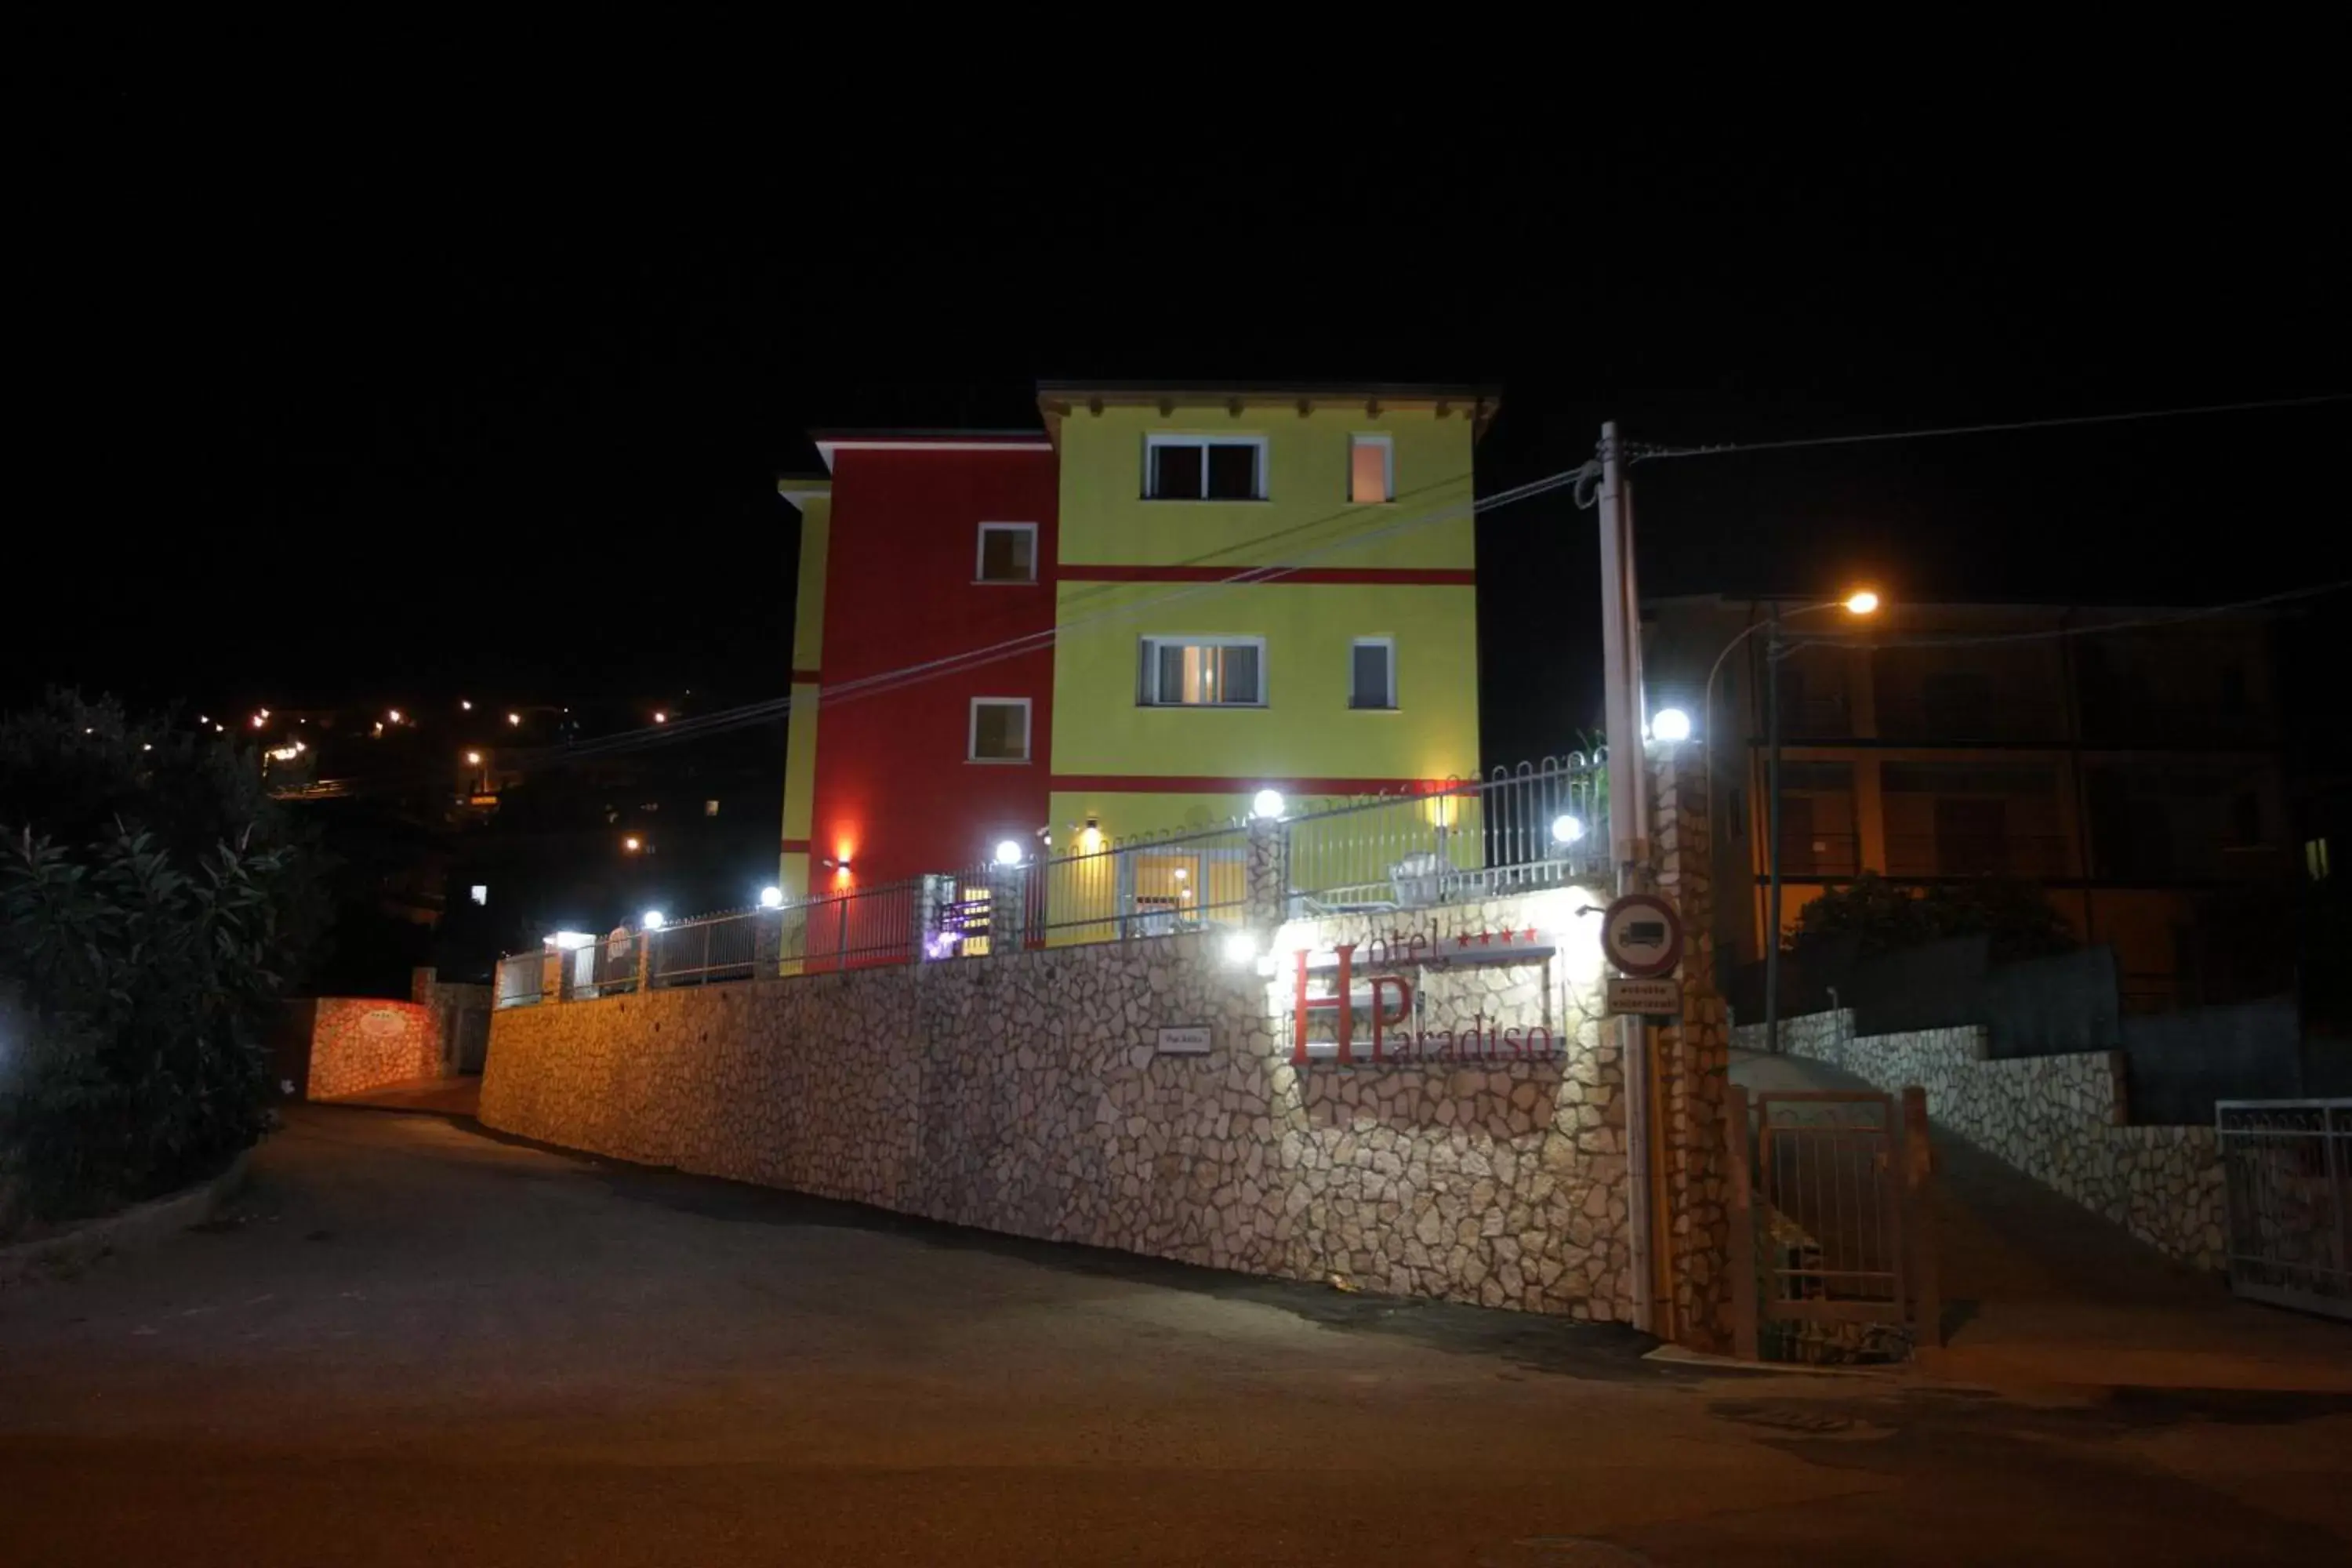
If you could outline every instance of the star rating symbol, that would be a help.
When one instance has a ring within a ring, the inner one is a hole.
[[[1457,948],[1465,949],[1470,946],[1473,939],[1468,933],[1464,933],[1457,938]]]
[[[1507,946],[1514,941],[1514,931],[1507,928],[1501,932],[1502,940]]]
[[[1492,931],[1482,931],[1478,937],[1480,946],[1488,946],[1492,944]]]
[[[1525,939],[1528,943],[1534,944],[1537,941],[1538,933],[1535,928],[1528,928],[1524,933]]]

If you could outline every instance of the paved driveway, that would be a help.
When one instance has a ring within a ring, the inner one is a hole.
[[[950,1230],[754,1189],[616,1166],[500,1141],[440,1117],[307,1107],[260,1153],[255,1187],[224,1224],[0,1297],[0,1563],[1834,1563],[2095,1561],[2210,1563],[2333,1560],[2352,1531],[2352,1403],[2323,1397],[2074,1394],[2028,1405],[1870,1380],[1705,1375],[1642,1361],[1634,1336],[1506,1314],[1394,1303]]]

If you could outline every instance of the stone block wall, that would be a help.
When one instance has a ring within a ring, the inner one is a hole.
[[[1716,988],[1711,825],[1703,756],[1695,747],[1655,747],[1652,758],[1652,857],[1655,890],[1675,905],[1685,930],[1685,948],[1681,965],[1682,1013],[1675,1026],[1652,1030],[1649,1041],[1657,1059],[1666,1212],[1660,1228],[1671,1262],[1675,1339],[1699,1348],[1727,1352],[1734,1345],[1729,1278],[1728,1152],[1723,1121],[1728,1081],[1728,1010]]]
[[[2151,1127],[2129,1125],[2123,1052],[2106,1051],[1988,1060],[1985,1030],[1970,1026],[1871,1037],[1853,1036],[1851,1011],[1838,1010],[1782,1023],[1783,1051],[1827,1062],[1892,1093],[1912,1084],[1927,1089],[1930,1118],[2178,1260],[2214,1272],[2225,1268],[2223,1172],[2212,1127]],[[1742,1048],[1762,1049],[1762,1026],[1742,1026],[1734,1035]]]
[[[310,1037],[307,1097],[317,1100],[354,1094],[404,1080],[437,1076],[441,1070],[439,1037],[432,1009],[417,1004],[367,998],[316,998]]]
[[[1549,988],[1534,965],[1430,973],[1424,1014],[1510,1022],[1549,1005],[1564,1048],[1549,1059],[1294,1066],[1287,1012],[1294,987],[1285,944],[1362,940],[1436,918],[1441,934],[1570,927],[1598,894],[1570,889],[1407,915],[1336,917],[1284,927],[1265,966],[1233,962],[1214,932],[499,1010],[479,1113],[497,1129],[610,1155],[880,1205],[955,1223],[1297,1279],[1340,1278],[1366,1289],[1603,1321],[1623,1321],[1632,1307],[1622,1063],[1596,1021],[1597,962],[1556,962]],[[1207,1055],[1159,1055],[1158,1027],[1203,1025],[1212,1034]]]

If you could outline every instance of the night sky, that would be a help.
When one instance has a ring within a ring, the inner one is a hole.
[[[131,73],[79,90],[59,112],[31,187],[40,405],[8,549],[7,696],[56,681],[199,704],[606,698],[697,687],[761,699],[785,685],[793,527],[772,476],[815,467],[809,426],[1033,425],[1038,377],[1496,383],[1505,406],[1479,457],[1488,491],[1581,461],[1605,416],[1644,442],[1736,441],[2304,395],[2345,389],[2344,137],[2295,91],[2229,110],[2189,99],[2136,108],[2130,132],[2027,124],[2013,108],[1926,132],[1882,118],[1809,131],[1661,113],[1606,141],[1564,118],[1520,132],[1436,135],[1420,116],[1221,139],[1041,128],[1054,118],[898,130],[893,148],[835,140],[837,104],[729,92],[543,103],[507,83],[416,93],[337,78],[303,93]],[[1647,465],[1637,471],[1644,591],[1816,591],[1864,576],[1900,595],[2206,603],[2352,574],[2341,476],[2352,404],[2299,412]],[[1598,679],[1591,518],[1554,495],[1480,524],[1489,761],[1563,743],[1592,718]]]

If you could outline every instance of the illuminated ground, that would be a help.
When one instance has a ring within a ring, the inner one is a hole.
[[[2334,1561],[2352,1536],[2352,1396],[2076,1390],[2026,1400],[1860,1379],[1713,1377],[1643,1362],[1632,1336],[1467,1310],[1410,1307],[942,1229],[738,1186],[628,1169],[501,1142],[436,1116],[303,1109],[258,1158],[257,1184],[226,1222],[82,1274],[0,1293],[0,1563],[233,1564],[1324,1563],[1347,1564],[2243,1563]]]

